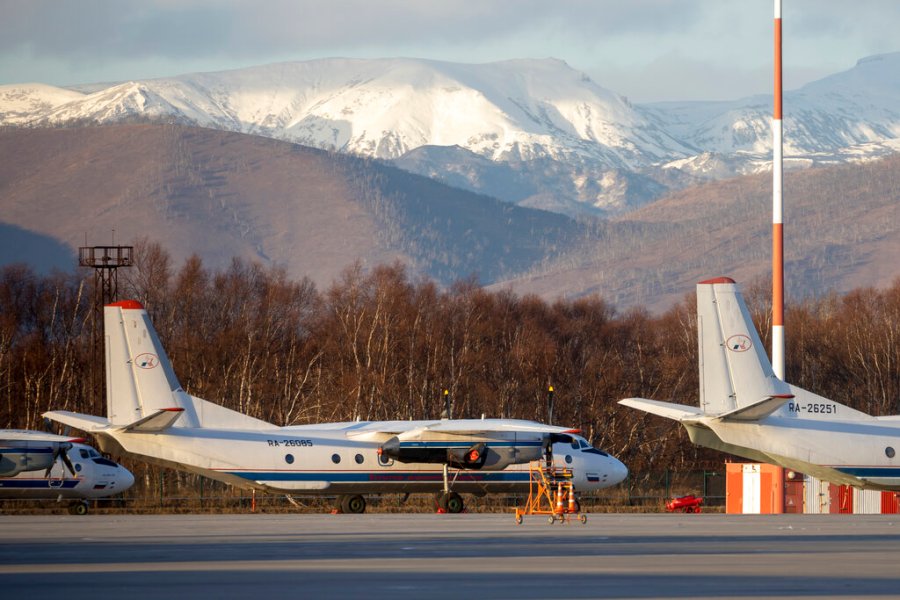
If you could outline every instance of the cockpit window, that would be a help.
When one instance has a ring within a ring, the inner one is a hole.
[[[82,459],[87,459],[91,456],[87,450],[82,448],[83,449],[79,449],[79,453]]]
[[[579,439],[580,448],[584,449],[592,447],[583,439],[581,439],[580,441]]]
[[[97,458],[101,456],[98,451],[97,451],[94,449],[89,449],[89,453],[92,458]]]
[[[107,459],[101,457],[93,458],[93,462],[100,465],[112,467],[118,467],[117,463]]]
[[[582,452],[586,453],[599,455],[602,456],[606,457],[610,456],[606,453],[602,451],[592,447],[589,447],[585,449],[582,449]]]

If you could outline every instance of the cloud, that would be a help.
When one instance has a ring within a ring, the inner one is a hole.
[[[770,67],[772,1],[726,2],[715,0],[405,0],[0,0],[0,82],[37,81],[60,84],[158,77],[194,71],[220,70],[287,60],[304,60],[331,56],[372,57],[410,56],[464,62],[478,62],[527,57],[556,57],[594,75],[602,73],[626,86],[615,90],[640,99],[655,83],[680,98],[687,91],[705,89],[704,72],[714,74],[724,89]],[[785,2],[785,63],[796,71],[823,72],[851,66],[861,56],[900,49],[894,30],[900,19],[900,3],[893,0],[854,0],[849,9],[847,0],[790,0]]]
[[[539,0],[447,0],[438,2],[407,0],[331,0],[274,0],[267,2],[236,0],[149,0],[141,3],[116,0],[81,0],[75,3],[56,0],[2,0],[4,18],[0,25],[0,51],[27,50],[38,57],[77,58],[114,54],[117,58],[157,56],[172,58],[188,56],[265,56],[275,54],[320,52],[328,49],[381,46],[426,45],[437,42],[470,43],[492,45],[492,39],[544,31],[564,32],[571,36],[621,35],[628,32],[659,32],[686,24],[695,10],[681,3],[662,0],[637,0],[630,2],[594,2],[585,0],[551,3]],[[537,46],[542,45],[539,37],[531,41]]]

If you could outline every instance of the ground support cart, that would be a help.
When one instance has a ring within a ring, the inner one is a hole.
[[[576,519],[583,523],[587,522],[587,515],[580,512],[580,507],[576,497],[573,482],[573,473],[571,469],[548,465],[543,461],[532,461],[529,466],[530,479],[529,492],[525,507],[521,508],[515,508],[515,519],[517,524],[522,524],[525,515],[546,515],[550,524],[557,522],[564,523]]]

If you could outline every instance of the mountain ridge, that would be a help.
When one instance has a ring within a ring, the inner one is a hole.
[[[359,262],[365,268],[400,260],[417,276],[430,277],[443,286],[464,279],[521,294],[533,293],[547,299],[598,294],[620,310],[639,305],[658,312],[681,300],[698,280],[725,273],[745,283],[767,276],[770,268],[770,177],[762,173],[685,189],[616,219],[569,218],[558,214],[523,208],[446,186],[377,161],[299,146],[263,137],[179,125],[131,124],[59,129],[0,129],[0,229],[15,234],[21,249],[0,243],[0,264],[24,259],[35,264],[43,251],[59,250],[56,266],[70,271],[75,247],[108,239],[111,230],[125,245],[145,236],[159,242],[178,263],[197,253],[210,269],[226,268],[235,257],[283,268],[292,279],[307,277],[324,289],[346,268]],[[889,258],[900,255],[900,155],[873,162],[790,172],[785,175],[785,244],[788,292],[793,299],[868,285],[886,285],[900,273],[900,263]]]
[[[634,105],[558,59],[523,59],[475,65],[416,59],[323,59],[99,86],[75,86],[86,93],[37,84],[0,86],[0,124],[17,127],[151,121],[175,122],[265,136],[331,150],[396,161],[403,168],[477,192],[494,195],[505,186],[518,191],[500,195],[505,201],[571,214],[617,215],[629,212],[667,193],[702,181],[764,171],[769,168],[771,98],[765,95],[730,101]],[[861,59],[854,68],[785,93],[785,154],[788,167],[835,164],[882,157],[900,151],[900,52]],[[455,146],[472,154],[456,159],[442,149]]]

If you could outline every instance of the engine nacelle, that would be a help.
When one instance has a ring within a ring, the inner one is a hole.
[[[39,453],[26,451],[13,453],[7,452],[0,454],[0,477],[12,477],[22,472],[27,471],[45,470],[52,465],[54,461],[54,457],[52,453]]]
[[[486,465],[493,467],[503,462],[503,457],[493,449],[487,447],[484,442],[475,443],[469,446],[460,446],[451,442],[401,442],[397,437],[393,437],[384,443],[378,450],[379,455],[404,463],[422,463],[445,464],[460,469],[480,469]],[[510,463],[506,462],[503,466]]]

